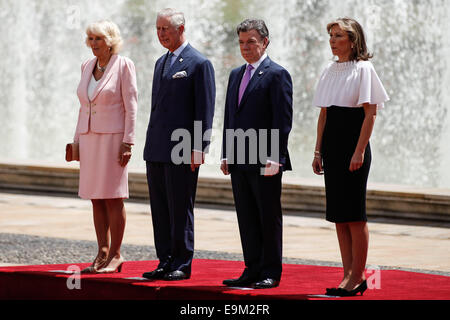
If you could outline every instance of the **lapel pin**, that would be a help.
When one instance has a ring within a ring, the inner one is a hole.
[[[259,75],[262,75],[263,73],[263,71],[261,71],[260,70]]]
[[[179,62],[183,62],[183,58],[181,58],[180,57]]]

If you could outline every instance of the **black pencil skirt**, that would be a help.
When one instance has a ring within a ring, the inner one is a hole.
[[[326,220],[335,223],[343,223],[367,221],[366,210],[366,195],[367,183],[371,162],[371,157],[370,142],[366,147],[363,166],[358,170],[351,173],[349,169],[351,160],[357,145],[365,115],[364,108],[353,108],[333,106],[327,109],[326,123],[323,134],[322,143],[322,152],[325,181],[326,197]]]

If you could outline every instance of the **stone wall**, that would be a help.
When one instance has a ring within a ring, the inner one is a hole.
[[[368,216],[375,216],[450,222],[450,190],[435,190],[425,189],[421,190],[390,186],[367,190],[367,210]],[[6,191],[11,190],[33,192],[60,193],[76,195],[78,191],[78,168],[71,165],[65,167],[24,164],[0,163],[0,189]],[[325,192],[322,186],[288,183],[283,183],[282,204],[285,214],[303,214],[323,216],[325,211]],[[200,177],[198,183],[196,204],[206,204],[232,206],[234,205],[230,181],[229,177],[220,178]],[[148,188],[145,174],[140,172],[129,172],[130,200],[148,200]]]

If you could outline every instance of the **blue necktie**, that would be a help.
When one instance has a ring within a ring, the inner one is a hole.
[[[170,68],[171,64],[172,56],[173,58],[174,53],[170,52],[169,51],[168,57],[166,59],[163,70],[163,77],[166,77]]]

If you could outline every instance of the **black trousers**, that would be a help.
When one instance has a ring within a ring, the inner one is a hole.
[[[149,189],[151,213],[153,225],[155,246],[157,256],[160,262],[158,267],[165,268],[169,271],[181,270],[190,276],[192,262],[194,251],[194,206],[199,169],[192,172],[189,165],[177,165],[166,163],[147,162],[147,178]]]
[[[282,271],[282,234],[281,183],[282,173],[269,177],[262,176],[259,171],[247,171],[235,169],[231,173],[231,178],[241,240],[246,270],[245,272],[250,276],[261,279],[270,278],[280,280]]]

